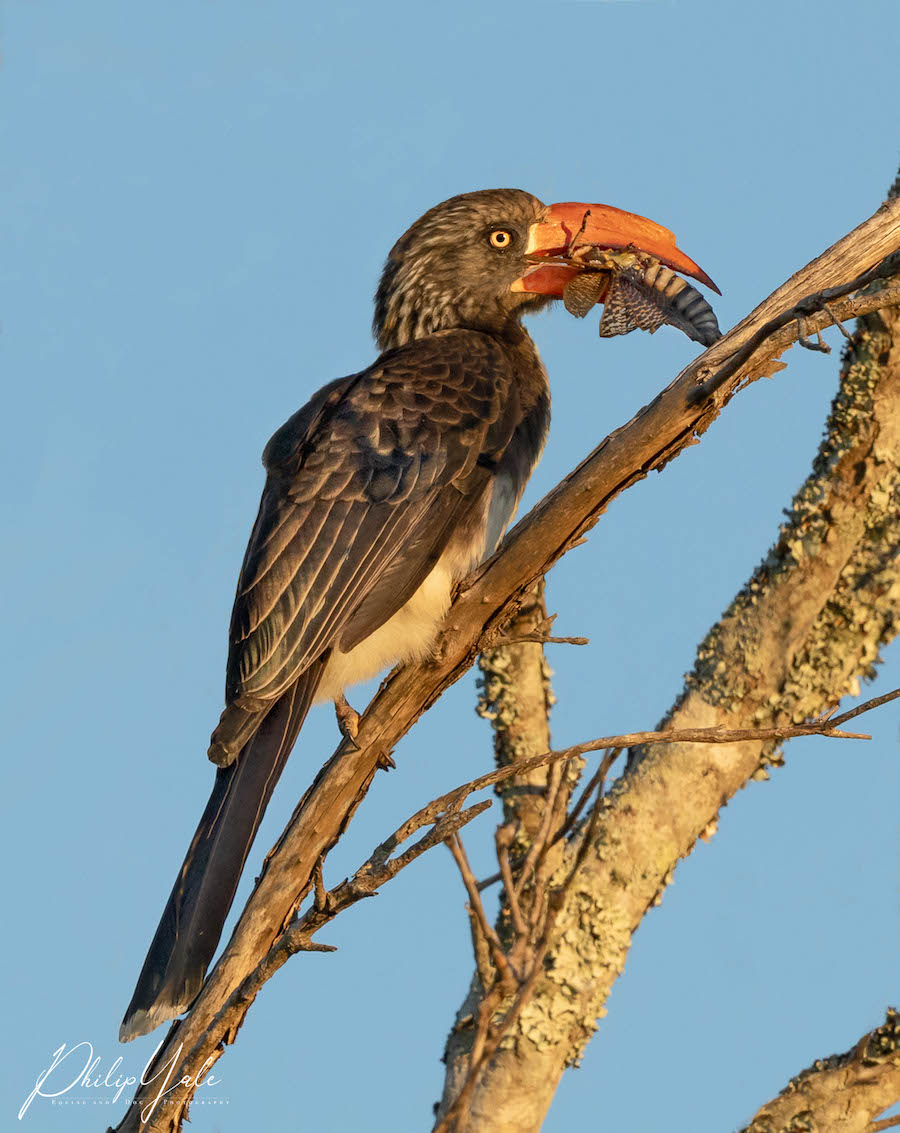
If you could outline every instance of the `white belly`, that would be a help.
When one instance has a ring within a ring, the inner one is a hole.
[[[399,662],[422,658],[430,652],[440,623],[450,605],[451,589],[454,578],[443,558],[437,564],[408,602],[382,626],[346,654],[335,650],[327,664],[316,694],[316,702],[333,699],[349,686],[365,681]]]
[[[453,584],[462,578],[488,553],[492,553],[515,512],[519,496],[514,487],[498,477],[494,482],[492,495],[485,500],[485,512],[474,541],[449,546],[426,579],[405,605],[383,625],[346,654],[336,648],[327,664],[319,685],[314,702],[332,700],[350,686],[365,681],[399,663],[423,658],[430,653],[441,622],[449,607]]]

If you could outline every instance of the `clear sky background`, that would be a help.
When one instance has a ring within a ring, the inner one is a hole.
[[[314,5],[289,1],[8,0],[3,6],[2,255],[4,574],[2,713],[4,736],[4,1128],[59,1045],[90,1041],[106,1070],[122,1050],[125,1072],[140,1072],[159,1037],[118,1048],[117,1027],[213,776],[204,751],[221,706],[227,627],[235,580],[263,480],[258,457],[268,437],[320,384],[371,362],[371,297],[390,244],[423,210],[462,190],[517,185],[547,200],[604,201],[663,221],[725,291],[715,305],[724,328],[878,206],[898,167],[900,11],[895,3],[594,2]],[[719,1133],[736,1128],[812,1059],[848,1047],[898,1000],[898,709],[893,705],[870,717],[871,745],[798,740],[769,784],[752,784],[724,811],[716,839],[698,848],[643,925],[582,1068],[566,1076],[544,1128]],[[556,744],[654,725],[677,695],[698,643],[775,538],[782,511],[808,471],[836,383],[838,350],[829,358],[792,350],[787,371],[740,394],[697,447],[617,501],[583,545],[551,573],[548,595],[559,633],[589,635],[589,648],[554,647]],[[437,849],[321,935],[340,952],[294,958],[265,989],[218,1069],[220,1107],[194,1105],[194,1132],[286,1128],[312,1132],[426,1130],[442,1081],[442,1044],[472,968],[462,888],[447,852]],[[602,438],[653,397],[697,352],[676,330],[600,342],[594,315],[580,323],[558,309],[530,324],[550,373],[555,407],[550,441],[524,501],[529,507]],[[397,750],[398,771],[380,778],[326,871],[335,884],[413,809],[492,765],[489,727],[475,716],[472,675],[454,687]],[[311,713],[245,872],[241,898],[301,792],[338,738],[330,709]],[[32,1131],[99,1131],[120,1118],[123,1104],[57,1107],[38,1098],[23,1121]],[[490,871],[491,816],[467,837],[479,869]],[[900,653],[889,648],[875,692],[900,685]],[[107,1102],[108,1089],[67,1094]]]

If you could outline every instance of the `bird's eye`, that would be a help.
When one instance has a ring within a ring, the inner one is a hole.
[[[491,246],[496,249],[501,250],[508,248],[513,243],[513,237],[511,232],[505,229],[495,229],[490,232],[489,241]]]

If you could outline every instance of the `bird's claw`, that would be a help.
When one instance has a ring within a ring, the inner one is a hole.
[[[355,742],[358,734],[360,717],[358,712],[351,707],[343,693],[334,700],[337,723],[344,740],[352,750],[359,751],[359,745]]]
[[[805,320],[802,315],[797,315],[798,340],[799,344],[806,349],[827,354],[831,352],[831,348],[822,338],[821,331],[817,330],[817,342],[813,343],[806,335],[806,327]]]

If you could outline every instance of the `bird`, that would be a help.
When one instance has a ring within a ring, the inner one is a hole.
[[[376,291],[372,329],[380,354],[368,368],[326,384],[272,436],[264,450],[265,485],[240,572],[230,625],[224,708],[207,753],[216,766],[214,786],[162,915],[120,1029],[120,1041],[130,1041],[187,1010],[203,983],[263,813],[311,705],[333,700],[342,732],[352,736],[356,719],[344,691],[396,664],[428,656],[457,582],[495,549],[510,522],[547,438],[551,408],[547,373],[521,318],[559,299],[584,266],[569,254],[575,238],[607,248],[632,248],[713,286],[696,263],[679,250],[669,229],[611,206],[567,202],[548,206],[522,189],[494,189],[461,194],[430,209],[401,236],[388,255]]]

